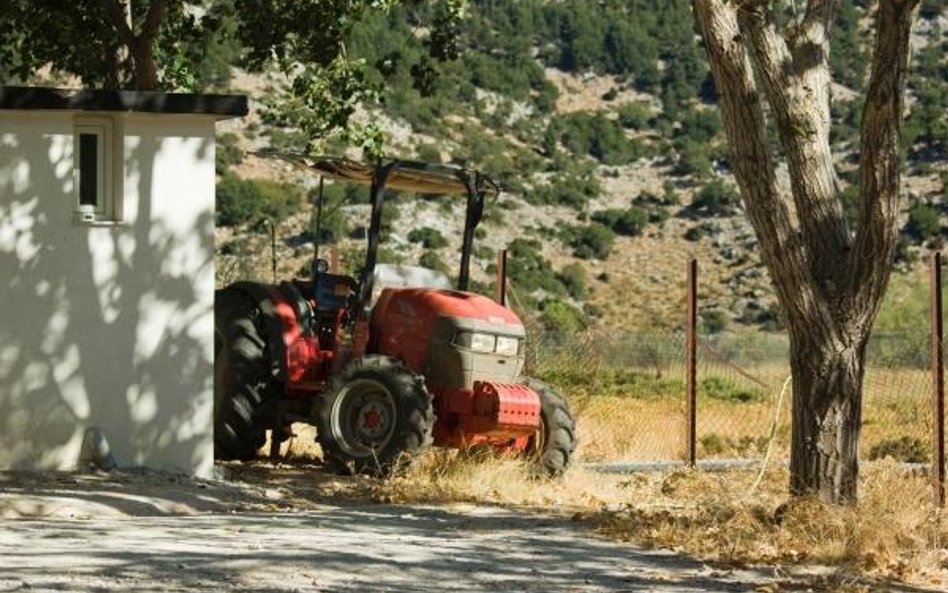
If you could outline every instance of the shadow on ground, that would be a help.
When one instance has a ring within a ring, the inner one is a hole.
[[[231,466],[227,471],[244,479],[265,479],[264,483],[201,481],[152,472],[76,475],[0,474],[0,508],[10,508],[11,499],[96,508],[100,513],[72,516],[50,513],[46,517],[3,521],[0,531],[0,591],[26,590],[141,591],[307,591],[431,593],[449,591],[599,592],[655,591],[669,593],[706,591],[809,590],[817,583],[832,583],[831,570],[797,568],[793,574],[771,568],[736,569],[716,567],[669,552],[646,551],[598,538],[586,525],[555,514],[529,514],[518,510],[462,505],[447,507],[376,505],[325,497],[340,480],[313,467],[267,468],[263,465]],[[892,586],[878,590],[923,591],[905,586]],[[313,487],[291,490],[301,482]]]

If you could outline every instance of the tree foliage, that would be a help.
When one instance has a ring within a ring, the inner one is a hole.
[[[216,201],[217,223],[223,226],[233,226],[255,222],[261,218],[267,218],[278,222],[299,211],[303,203],[303,191],[297,186],[292,184],[276,182],[268,180],[241,179],[232,175],[225,175],[218,183],[216,189]]]

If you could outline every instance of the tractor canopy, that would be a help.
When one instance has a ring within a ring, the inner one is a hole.
[[[385,188],[394,191],[433,195],[467,195],[471,190],[483,194],[485,198],[496,196],[499,192],[498,187],[493,181],[479,173],[466,170],[460,167],[412,161],[394,161],[389,165],[395,165],[389,173],[385,181]],[[370,186],[375,182],[377,173],[387,165],[374,166],[343,158],[331,157],[323,157],[312,161],[305,161],[310,169],[326,178]]]
[[[480,173],[455,166],[402,160],[384,160],[374,165],[337,157],[323,157],[312,160],[298,159],[298,163],[325,178],[370,186],[371,212],[365,263],[361,273],[359,303],[364,308],[371,298],[371,282],[376,266],[381,224],[383,201],[386,190],[405,191],[423,194],[444,195],[462,195],[466,197],[466,210],[457,287],[461,291],[467,291],[469,286],[470,266],[475,230],[482,218],[486,199],[499,195],[499,188],[495,182]]]

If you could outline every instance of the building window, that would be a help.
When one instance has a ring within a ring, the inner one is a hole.
[[[82,119],[75,122],[74,133],[76,189],[75,220],[82,223],[115,222],[114,198],[112,194],[113,156],[112,146],[113,142],[111,121],[102,119]]]

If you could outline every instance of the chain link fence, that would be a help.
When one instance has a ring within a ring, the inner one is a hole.
[[[685,460],[688,444],[684,332],[629,334],[613,332],[588,332],[579,334],[541,333],[531,336],[527,371],[556,386],[569,398],[577,418],[580,440],[579,460],[587,462],[641,462]],[[697,351],[696,447],[698,460],[721,459],[760,460],[769,450],[773,460],[789,459],[792,389],[788,359],[789,340],[784,334],[759,332],[754,334],[724,334],[699,337]],[[890,457],[902,462],[930,463],[932,452],[932,375],[929,362],[928,335],[875,335],[869,345],[864,391],[861,455],[865,461]]]

